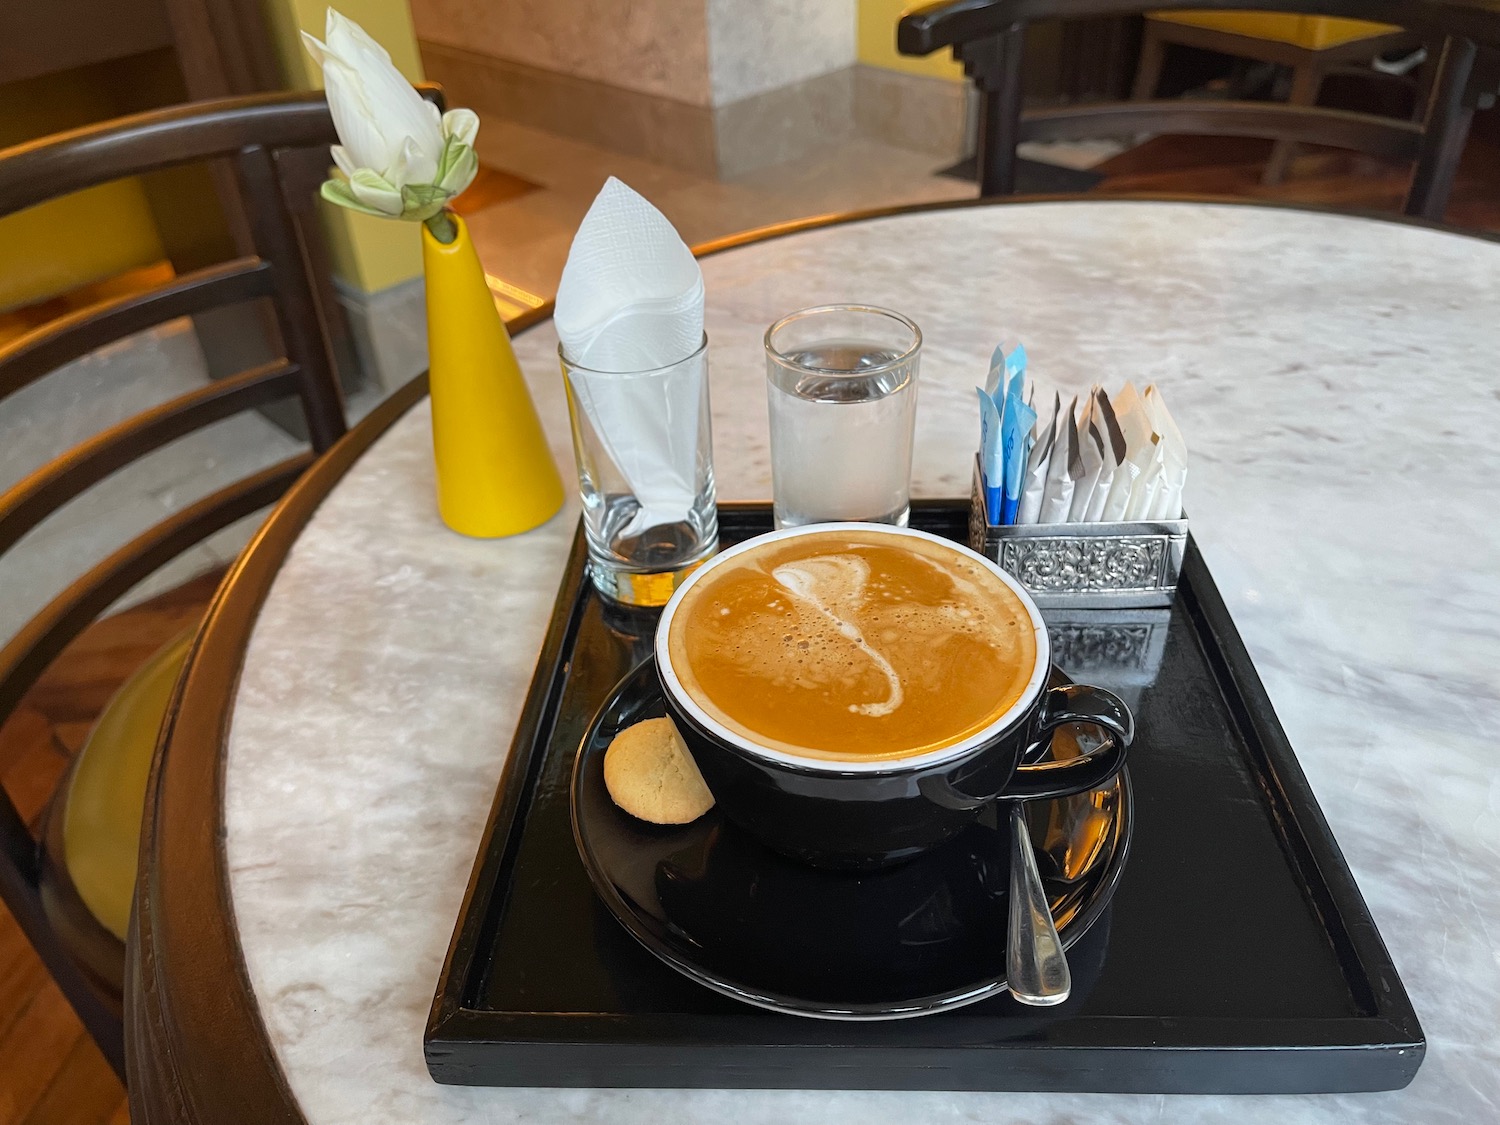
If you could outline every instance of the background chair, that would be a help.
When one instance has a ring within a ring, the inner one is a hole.
[[[1155,11],[1147,12],[1133,92],[1134,100],[1150,100],[1156,94],[1169,44],[1177,44],[1282,66],[1292,71],[1287,104],[1305,106],[1316,105],[1324,77],[1335,67],[1372,61],[1377,55],[1399,49],[1411,50],[1421,46],[1420,38],[1393,26],[1365,21],[1261,12],[1215,12],[1196,9],[1182,12]],[[1294,141],[1278,140],[1266,165],[1261,182],[1269,185],[1280,183],[1297,147]],[[1418,114],[1424,112],[1427,90],[1418,88]],[[1426,66],[1421,73],[1430,76],[1433,68]]]
[[[1281,13],[1375,20],[1395,27],[1424,42],[1441,44],[1426,108],[1420,122],[1301,105],[1232,101],[1140,101],[1086,105],[1022,112],[1020,61],[1027,25],[1038,20],[1138,13],[1149,7],[1133,0],[949,0],[910,12],[898,23],[898,48],[905,54],[922,55],[950,46],[980,91],[979,164],[981,195],[1011,194],[1015,189],[1015,147],[1018,142],[1148,134],[1247,136],[1344,148],[1415,165],[1403,211],[1437,221],[1444,213],[1476,104],[1495,93],[1475,76],[1478,52],[1500,49],[1500,8],[1484,0],[1261,0],[1256,6]],[[1244,0],[1169,2],[1148,5],[1154,15],[1181,10],[1214,11],[1243,8]]]
[[[327,146],[338,139],[323,96],[271,94],[192,104],[127,117],[0,151],[0,216],[99,183],[180,165],[222,159],[235,169],[249,213],[252,253],[182,275],[154,289],[84,308],[0,346],[0,400],[95,349],[157,324],[223,306],[263,301],[282,343],[282,358],[199,387],[122,422],[52,460],[0,495],[0,555],[57,509],[132,461],[210,423],[290,397],[298,403],[311,448],[187,506],[106,557],[49,603],[0,652],[0,726],[61,651],[109,606],[172,558],[228,525],[271,504],[347,427],[308,261],[320,260],[305,200],[327,168]],[[143,797],[157,730],[193,636],[190,629],[151,659],[110,702],[51,800],[35,835],[9,794],[0,789],[0,895],[108,1060],[124,1077],[120,981]]]

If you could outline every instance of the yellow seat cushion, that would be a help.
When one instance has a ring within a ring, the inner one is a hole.
[[[1279,41],[1312,50],[1323,50],[1357,40],[1388,34],[1401,29],[1386,24],[1350,19],[1249,11],[1221,12],[1186,10],[1182,11],[1147,13],[1152,19],[1218,30],[1249,37]]]
[[[94,917],[118,938],[125,940],[137,870],[139,840],[147,783],[161,723],[195,633],[191,628],[163,646],[120,687],[99,716],[73,766],[63,804],[63,863],[78,894]]]

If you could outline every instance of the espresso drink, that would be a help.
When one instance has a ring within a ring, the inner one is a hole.
[[[963,741],[1001,717],[1024,694],[1038,658],[1032,619],[1017,594],[986,567],[958,550],[925,539],[849,529],[814,533],[775,541],[718,564],[687,591],[669,623],[668,655],[684,691],[716,722],[758,745],[819,759],[876,760],[918,755]]]

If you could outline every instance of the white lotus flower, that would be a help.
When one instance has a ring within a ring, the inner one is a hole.
[[[345,179],[331,179],[322,184],[322,196],[335,203],[364,213],[422,221],[440,213],[447,201],[465,190],[477,174],[478,163],[473,146],[479,123],[474,111],[458,108],[441,115],[396,69],[388,53],[355,23],[329,7],[324,43],[303,31],[303,44],[323,72],[327,97],[341,144],[331,147],[332,158]]]

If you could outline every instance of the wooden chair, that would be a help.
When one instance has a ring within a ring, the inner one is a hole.
[[[282,342],[282,358],[200,387],[119,423],[53,460],[0,495],[0,555],[55,510],[128,463],[212,422],[288,397],[299,401],[312,448],[192,503],[105,558],[53,600],[0,650],[0,726],[65,646],[121,596],[168,561],[221,528],[273,503],[347,427],[308,266],[314,235],[295,207],[327,166],[327,147],[337,139],[325,98],[320,96],[272,94],[190,104],[126,117],[0,151],[0,216],[102,182],[190,163],[222,159],[235,168],[248,206],[253,253],[180,276],[160,287],[82,309],[0,346],[0,401],[79,356],[153,325],[220,307],[265,298]],[[40,837],[34,837],[9,796],[0,790],[0,894],[100,1048],[123,1079],[121,976],[143,796],[158,728],[192,639],[189,633],[152,658],[111,701],[47,808]]]
[[[1144,5],[1134,0],[949,0],[910,12],[899,22],[897,41],[902,54],[922,55],[950,46],[981,93],[979,156],[981,195],[1011,194],[1015,189],[1015,145],[1020,142],[1148,133],[1249,136],[1351,149],[1388,159],[1413,161],[1414,168],[1404,208],[1407,214],[1439,221],[1445,209],[1476,104],[1495,92],[1475,78],[1478,52],[1500,49],[1500,4],[1493,0],[1254,0],[1257,10],[1371,20],[1393,25],[1426,42],[1442,44],[1423,121],[1414,122],[1310,106],[1255,102],[1141,101],[1063,107],[1023,113],[1020,65],[1027,24],[1038,20],[1185,10],[1214,11],[1242,9],[1246,0],[1172,0]]]
[[[1335,67],[1369,61],[1382,53],[1400,49],[1412,50],[1422,45],[1421,38],[1394,26],[1366,21],[1261,12],[1215,12],[1195,9],[1181,12],[1149,11],[1146,17],[1133,93],[1134,100],[1151,100],[1157,91],[1168,45],[1177,44],[1272,64],[1289,69],[1292,75],[1287,100],[1290,105],[1315,106],[1325,77]],[[1278,139],[1265,166],[1261,182],[1271,186],[1280,183],[1297,147],[1294,141]],[[1427,90],[1418,87],[1418,114],[1424,112]],[[1433,67],[1423,67],[1423,76],[1430,76]]]

